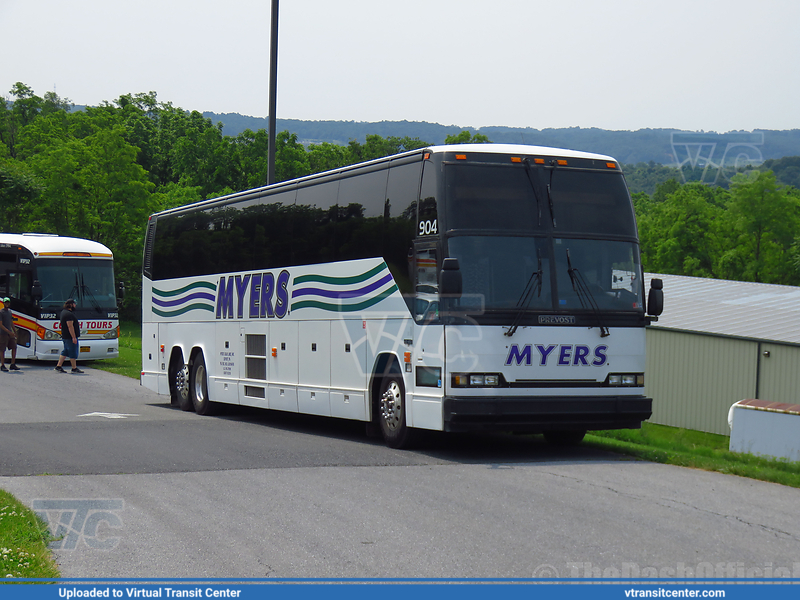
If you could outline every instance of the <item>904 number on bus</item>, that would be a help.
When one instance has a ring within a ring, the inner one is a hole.
[[[421,221],[419,223],[419,235],[430,235],[437,234],[438,230],[437,219]]]

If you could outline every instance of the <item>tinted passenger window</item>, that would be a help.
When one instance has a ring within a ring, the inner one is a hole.
[[[554,209],[555,231],[565,233],[587,233],[609,235],[619,235],[635,237],[637,233],[631,202],[622,175],[617,172],[587,172],[560,170],[556,169],[549,180]]]
[[[492,230],[511,231],[531,231],[544,228],[544,219],[540,225],[538,217],[538,207],[532,184],[525,169],[521,167],[504,167],[473,165],[451,165],[446,168],[446,188],[448,212],[448,229]],[[546,203],[546,199],[540,198],[539,203]]]

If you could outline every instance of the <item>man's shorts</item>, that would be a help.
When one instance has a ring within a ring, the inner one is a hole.
[[[64,348],[60,354],[68,358],[73,359],[78,359],[79,346],[78,342],[74,343],[68,337],[63,339]]]
[[[0,348],[2,351],[15,349],[17,345],[15,338],[11,338],[8,333],[4,331],[0,331]]]

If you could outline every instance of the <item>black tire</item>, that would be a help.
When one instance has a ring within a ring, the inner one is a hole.
[[[564,430],[560,431],[549,431],[544,433],[544,437],[549,444],[556,446],[575,446],[581,443],[587,432],[584,430]]]
[[[185,411],[189,411],[195,409],[190,397],[189,382],[190,376],[189,367],[183,361],[181,356],[171,362],[169,372],[169,383],[171,403]]]
[[[405,393],[402,378],[399,374],[389,374],[383,378],[378,399],[377,417],[382,435],[386,444],[392,448],[407,448],[412,444],[414,436],[414,430],[406,425],[406,412]]]
[[[200,415],[210,415],[214,413],[215,409],[215,405],[209,398],[207,380],[207,373],[202,352],[196,356],[192,366],[192,373],[190,379],[190,396],[195,412]]]

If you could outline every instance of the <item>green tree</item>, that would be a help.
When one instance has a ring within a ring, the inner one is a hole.
[[[703,277],[714,277],[715,259],[718,253],[716,232],[723,209],[719,205],[723,201],[716,196],[727,193],[719,188],[713,188],[697,183],[682,185],[659,203],[652,203],[650,211],[639,218],[642,259],[646,270],[662,273]]]
[[[307,151],[310,169],[311,173],[318,173],[342,167],[347,165],[348,155],[346,148],[341,146],[325,142],[319,144],[310,144]]]
[[[720,260],[720,276],[740,280],[773,283],[789,283],[797,281],[797,271],[788,267],[792,264],[791,249],[795,241],[800,223],[800,205],[796,196],[788,189],[778,185],[774,173],[754,171],[748,174],[737,174],[732,178],[730,186],[731,199],[730,206],[731,242]]]
[[[459,134],[451,135],[447,135],[445,139],[445,144],[449,145],[452,144],[477,144],[492,143],[486,135],[476,133],[472,134],[469,130],[462,130]]]
[[[0,231],[7,232],[21,232],[25,230],[27,223],[27,216],[37,203],[40,196],[44,190],[44,185],[31,169],[26,166],[23,162],[12,159],[0,159]]]
[[[276,135],[275,160],[275,176],[276,182],[285,181],[304,176],[310,174],[310,167],[307,154],[303,145],[298,142],[298,135],[283,130]]]

